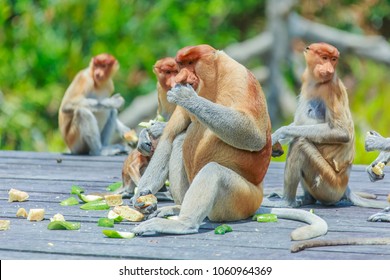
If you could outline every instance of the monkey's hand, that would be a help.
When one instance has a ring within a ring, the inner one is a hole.
[[[166,122],[162,122],[156,121],[157,122],[153,122],[151,126],[148,128],[147,129],[151,136],[152,137],[155,139],[156,139],[160,138],[167,123]]]
[[[141,212],[145,214],[150,214],[154,212],[157,208],[157,200],[153,201],[149,203],[145,203],[145,201],[151,201],[147,198],[151,196],[152,196],[152,192],[149,190],[145,190],[143,191],[138,192],[140,193],[135,194],[133,198],[132,199],[134,207]]]
[[[174,103],[183,107],[187,107],[185,105],[193,100],[198,97],[197,93],[195,91],[192,87],[192,86],[188,84],[186,85],[177,84],[176,86],[167,92],[167,98],[168,102],[173,103]]]
[[[286,134],[285,136],[284,129],[285,128],[284,126],[280,128],[275,131],[272,135],[272,146],[276,145],[275,144],[283,142],[284,139],[286,139]]]
[[[100,105],[104,106],[102,107],[118,109],[123,105],[125,101],[123,97],[119,94],[121,93],[116,93],[116,94],[110,97],[111,98],[106,98],[100,101]]]
[[[386,139],[378,133],[374,131],[371,131],[367,132],[365,140],[365,147],[366,151],[381,150],[385,148],[383,148],[386,144]]]

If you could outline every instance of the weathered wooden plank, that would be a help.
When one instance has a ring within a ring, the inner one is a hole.
[[[129,240],[108,239],[101,234],[101,228],[96,225],[98,218],[106,216],[108,211],[87,211],[79,209],[79,206],[64,207],[59,205],[60,201],[68,197],[72,184],[78,184],[84,187],[87,193],[103,191],[108,184],[119,181],[122,164],[125,157],[99,157],[77,156],[49,153],[43,153],[0,151],[0,219],[11,219],[11,229],[0,233],[0,259],[96,259],[124,258],[131,259],[347,259],[390,259],[390,246],[345,246],[309,249],[292,255],[288,250],[293,243],[290,239],[290,231],[304,224],[294,221],[280,220],[276,223],[262,224],[248,220],[230,223],[234,231],[223,236],[213,234],[213,230],[218,224],[207,221],[202,225],[199,234],[181,236],[167,235],[150,235]],[[384,237],[389,235],[390,223],[371,223],[366,221],[367,217],[378,211],[374,209],[365,209],[342,204],[335,206],[327,207],[320,205],[313,205],[302,209],[314,209],[315,213],[328,221],[329,233],[321,239],[357,236]],[[353,190],[370,191],[380,195],[379,199],[384,201],[389,191],[387,178],[374,184],[369,181],[365,171],[365,166],[353,166],[350,184]],[[264,183],[265,193],[282,189],[284,163],[272,162]],[[57,213],[62,213],[68,220],[82,222],[82,228],[78,231],[47,231],[48,218]],[[47,213],[44,222],[31,222],[14,216],[19,207],[29,208],[45,208]],[[30,196],[28,201],[20,203],[7,203],[8,191],[12,187],[28,191]],[[122,223],[114,226],[118,230],[130,231],[136,223]],[[160,206],[172,204],[170,202],[159,202]],[[58,157],[62,158],[61,164],[56,162]]]

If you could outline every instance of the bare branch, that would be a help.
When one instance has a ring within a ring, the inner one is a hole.
[[[288,18],[288,24],[291,36],[302,38],[308,41],[315,42],[323,41],[334,45],[342,52],[353,52],[359,56],[368,58],[385,64],[390,66],[390,45],[382,36],[367,36],[355,34],[343,31],[321,24],[307,20],[295,13],[291,13]]]

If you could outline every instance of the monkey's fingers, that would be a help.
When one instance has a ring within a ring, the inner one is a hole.
[[[279,157],[283,155],[284,153],[284,151],[282,145],[278,142],[272,146],[272,157]]]
[[[375,182],[379,180],[382,180],[384,178],[385,174],[383,172],[378,174],[375,173],[372,166],[368,166],[366,170],[369,176],[369,178],[371,182]]]
[[[153,212],[157,210],[157,198],[152,194],[148,194],[146,195],[140,196],[135,200],[134,207],[140,210],[142,213],[147,214],[153,213]]]

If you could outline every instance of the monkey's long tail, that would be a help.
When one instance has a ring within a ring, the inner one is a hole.
[[[328,226],[325,220],[314,214],[304,210],[299,209],[281,208],[271,208],[261,207],[256,213],[270,213],[274,214],[278,216],[278,218],[300,221],[308,224],[308,225],[300,227],[291,232],[291,239],[296,241],[309,239],[321,236],[327,234]]]
[[[301,251],[307,248],[319,247],[328,246],[353,245],[390,245],[390,240],[389,236],[384,238],[348,238],[344,239],[326,240],[313,240],[303,241],[292,245],[290,249],[291,252],[294,253]]]

